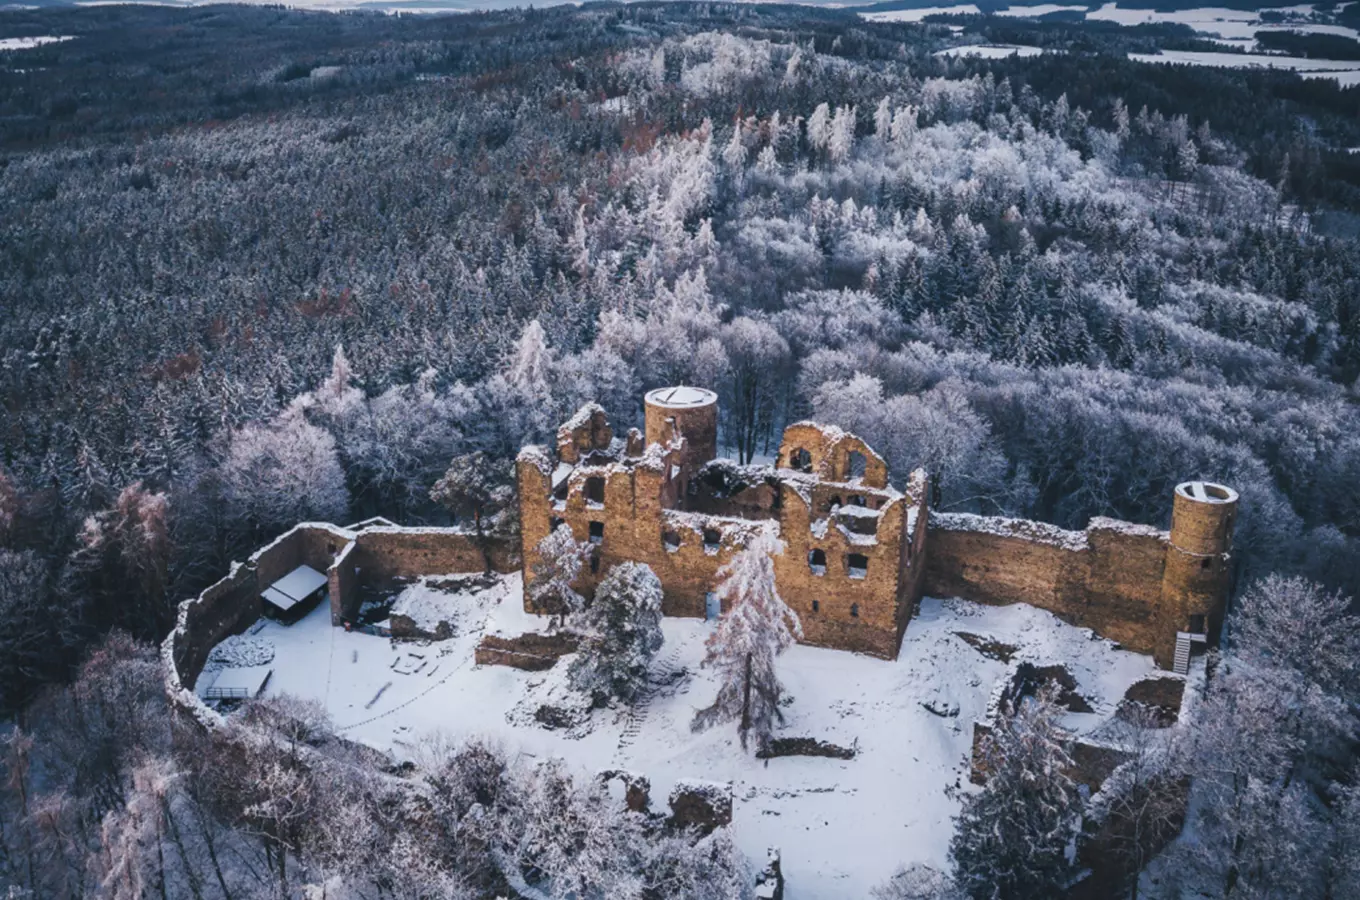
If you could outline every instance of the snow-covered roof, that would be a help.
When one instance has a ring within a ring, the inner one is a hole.
[[[689,408],[705,406],[716,402],[718,396],[712,391],[702,388],[683,386],[677,386],[656,389],[646,394],[646,402],[651,405],[667,408]]]
[[[327,583],[327,576],[306,565],[301,565],[264,590],[261,596],[279,609],[287,611]]]

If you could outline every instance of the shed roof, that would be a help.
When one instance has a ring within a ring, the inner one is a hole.
[[[327,583],[326,575],[306,565],[301,565],[264,590],[261,596],[278,608],[285,611],[293,607]]]

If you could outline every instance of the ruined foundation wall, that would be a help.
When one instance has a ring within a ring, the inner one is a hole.
[[[1166,532],[1097,518],[1084,532],[1066,531],[1037,523],[938,513],[929,531],[924,591],[942,597],[956,596],[987,604],[1025,603],[1050,611],[1072,624],[1088,628],[1137,652],[1151,653],[1164,668],[1171,664],[1179,622],[1162,614],[1162,583],[1169,543]]]

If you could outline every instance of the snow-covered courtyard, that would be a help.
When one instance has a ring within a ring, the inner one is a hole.
[[[781,848],[791,899],[863,897],[902,863],[918,861],[944,866],[959,789],[966,789],[973,720],[983,716],[994,688],[1009,667],[958,638],[958,631],[1015,648],[1014,660],[1064,664],[1095,712],[1069,715],[1066,726],[1083,733],[1108,720],[1129,685],[1158,672],[1149,657],[1131,653],[1029,606],[993,607],[927,598],[909,627],[898,660],[891,662],[834,650],[795,646],[780,658],[780,674],[791,697],[779,736],[818,738],[858,750],[855,758],[789,757],[760,761],[740,749],[734,725],[696,734],[689,727],[695,711],[712,703],[717,685],[699,665],[712,623],[672,618],[664,620],[665,643],[652,664],[657,686],[645,694],[636,711],[597,709],[584,727],[549,730],[533,721],[531,709],[564,690],[566,659],[545,673],[474,664],[474,648],[486,632],[512,636],[545,629],[548,621],[522,612],[520,576],[505,576],[503,589],[446,595],[454,637],[440,642],[402,642],[332,627],[324,604],[291,628],[268,620],[222,648],[233,663],[267,662],[224,669],[240,681],[271,671],[265,694],[289,693],[324,703],[339,734],[405,758],[419,758],[422,739],[487,737],[514,753],[562,757],[587,776],[609,768],[627,768],[651,779],[653,807],[662,807],[674,782],[686,778],[732,782],[735,802],[733,827],[738,844],[752,860],[763,860],[768,846]],[[428,604],[431,578],[407,587]],[[202,694],[219,674],[213,666],[198,681]]]

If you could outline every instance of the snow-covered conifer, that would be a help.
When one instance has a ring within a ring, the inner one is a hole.
[[[855,139],[856,117],[856,109],[852,106],[842,106],[837,109],[831,125],[827,148],[829,157],[833,163],[841,163],[848,160],[853,149]]]
[[[818,151],[826,149],[831,139],[831,132],[832,114],[829,105],[825,102],[818,105],[807,121],[806,125],[808,142],[813,149]]]
[[[984,741],[981,761],[988,780],[981,791],[966,798],[956,822],[956,830],[950,849],[960,887],[975,900],[1047,900],[1059,894],[1072,870],[1067,851],[1078,830],[1080,799],[1075,782],[1066,773],[1074,764],[1062,745],[1057,720],[1062,711],[1045,692],[1021,701],[1019,708],[997,717],[992,733]]]
[[[901,107],[894,113],[890,134],[892,142],[899,144],[909,144],[916,132],[918,111],[917,107],[908,105]]]
[[[891,128],[893,120],[893,113],[890,98],[885,95],[876,107],[874,119],[875,125],[875,136],[881,141],[887,142],[891,137]]]
[[[743,747],[748,745],[748,736],[754,734],[756,747],[764,746],[769,740],[776,719],[783,718],[778,706],[782,688],[775,671],[775,658],[803,635],[800,620],[777,593],[772,556],[783,553],[784,545],[770,530],[763,530],[720,571],[716,593],[727,610],[720,618],[718,625],[707,641],[703,665],[717,670],[721,682],[714,704],[696,713],[693,726],[697,731],[721,722],[737,721]]]
[[[582,645],[569,671],[569,679],[576,689],[591,695],[597,700],[616,699],[631,703],[646,680],[649,662],[664,642],[661,626],[662,585],[654,573],[645,563],[627,562],[611,568],[599,586],[591,603],[573,618],[573,624],[583,635]]]

